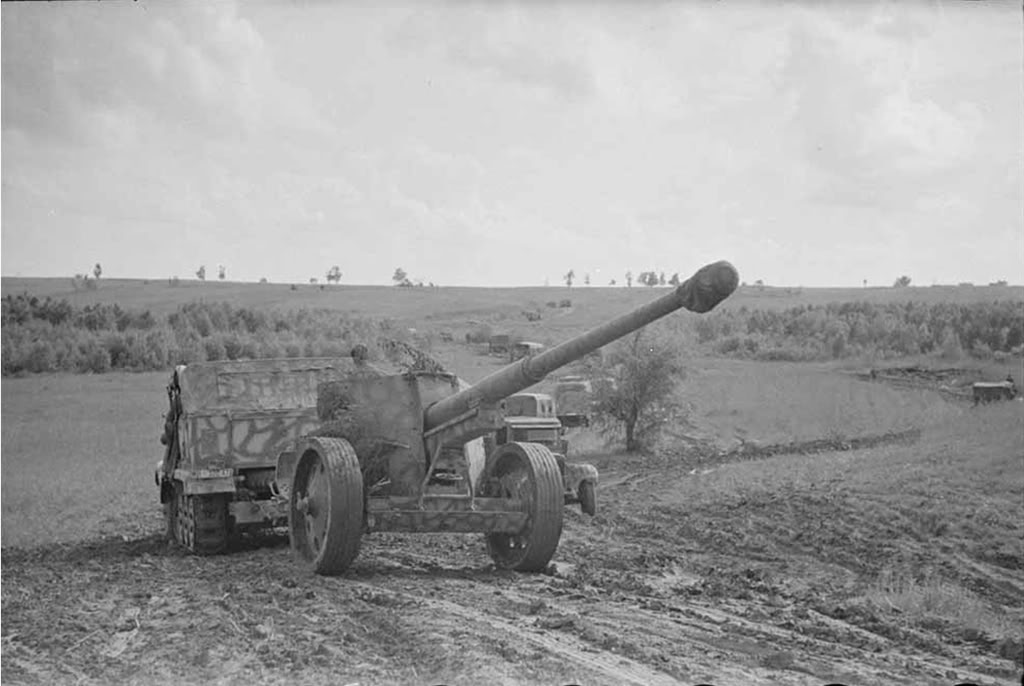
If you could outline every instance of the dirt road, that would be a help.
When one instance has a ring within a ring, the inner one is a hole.
[[[786,684],[1002,683],[1014,680],[1020,655],[981,632],[950,638],[951,627],[913,628],[849,599],[857,583],[856,558],[871,546],[859,536],[823,555],[782,554],[771,541],[756,542],[764,521],[780,525],[829,508],[823,500],[769,497],[723,503],[720,508],[680,504],[678,489],[658,488],[652,479],[634,472],[610,471],[601,492],[604,513],[594,520],[569,512],[557,561],[548,574],[527,575],[493,570],[478,537],[373,535],[348,575],[331,579],[298,571],[281,536],[252,541],[227,557],[191,558],[154,537],[3,553],[3,679],[12,683],[651,684]],[[975,568],[975,585],[1011,604],[1024,595],[1021,570],[969,560],[958,569]],[[810,532],[812,548],[845,532],[824,525]],[[680,536],[684,507],[689,535]],[[639,508],[641,491],[651,496]]]
[[[600,514],[592,519],[570,510],[554,565],[545,575],[495,572],[479,536],[372,535],[348,575],[337,578],[316,577],[297,569],[282,535],[246,540],[228,556],[191,557],[161,540],[155,506],[152,536],[3,551],[2,679],[7,683],[609,684],[888,684],[1020,683],[1024,585],[1020,457],[1024,452],[1016,410],[997,410],[980,424],[927,431],[918,441],[844,452],[771,456],[695,469],[654,459],[609,458],[601,465]]]

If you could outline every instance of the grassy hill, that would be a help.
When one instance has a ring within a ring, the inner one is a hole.
[[[410,326],[425,325],[450,326],[488,319],[516,319],[526,325],[523,310],[541,310],[546,324],[531,328],[551,328],[553,333],[584,329],[641,305],[668,291],[665,287],[536,287],[502,288],[478,287],[398,288],[392,286],[257,284],[252,283],[182,280],[171,286],[168,280],[104,279],[96,290],[75,290],[69,278],[5,278],[0,279],[0,294],[4,297],[26,292],[34,296],[68,300],[75,307],[96,304],[117,304],[126,309],[151,310],[154,315],[165,315],[194,300],[225,301],[239,307],[295,309],[300,308],[325,308],[356,316],[392,318]],[[742,286],[720,307],[724,310],[747,309],[781,310],[795,306],[857,301],[878,304],[908,302],[965,304],[1024,299],[1024,286],[944,286],[897,288],[795,288]],[[572,308],[548,308],[547,303],[556,303],[571,299]]]

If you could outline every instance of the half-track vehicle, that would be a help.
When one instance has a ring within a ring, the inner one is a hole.
[[[680,286],[652,302],[552,348],[516,361],[471,385],[441,370],[383,374],[357,359],[309,371],[295,396],[301,396],[301,416],[276,419],[266,414],[283,403],[263,400],[271,396],[267,383],[254,383],[249,391],[231,375],[219,371],[190,375],[196,364],[177,370],[169,395],[167,453],[156,476],[177,538],[199,553],[224,547],[211,530],[233,526],[281,521],[283,508],[294,556],[299,564],[319,574],[342,574],[358,556],[362,535],[377,531],[482,533],[495,567],[530,572],[545,570],[557,548],[562,530],[566,486],[558,461],[547,444],[510,439],[487,452],[483,441],[506,427],[507,399],[543,380],[549,373],[678,309],[707,313],[736,289],[739,275],[729,262],[719,262],[705,266]],[[252,405],[233,409],[231,402],[252,397]],[[267,454],[278,451],[270,473]],[[252,424],[234,426],[243,417]],[[241,446],[245,460],[234,456]]]
[[[281,526],[287,524],[287,502],[276,493],[274,482],[279,454],[297,439],[320,427],[317,411],[317,388],[322,382],[362,375],[378,376],[383,373],[360,359],[344,358],[304,358],[198,363],[176,367],[167,386],[169,405],[161,441],[166,447],[155,474],[164,508],[168,536],[193,552],[209,554],[224,550],[230,534],[250,527]]]
[[[488,340],[488,350],[489,354],[503,354],[508,352],[511,342],[510,336],[506,334],[494,334]]]
[[[524,357],[537,354],[544,349],[544,345],[540,343],[529,341],[518,341],[512,345],[509,351],[509,361],[513,362]]]

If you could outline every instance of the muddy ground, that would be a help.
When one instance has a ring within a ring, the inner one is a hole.
[[[1024,585],[1019,471],[1024,439],[1011,435],[1021,412],[1002,408],[978,425],[940,428],[867,449],[797,455],[746,456],[699,469],[654,458],[601,458],[600,514],[592,519],[568,510],[561,545],[547,574],[528,575],[494,571],[479,536],[374,535],[367,538],[353,569],[343,577],[324,579],[298,569],[280,533],[246,540],[228,556],[189,557],[157,534],[3,551],[2,676],[4,683],[615,684],[889,684],[1020,683]],[[930,608],[907,601],[913,588],[933,591]],[[967,435],[970,449],[955,443]]]

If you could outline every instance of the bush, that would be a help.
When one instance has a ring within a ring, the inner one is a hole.
[[[780,311],[749,310],[745,308],[716,312],[696,320],[693,326],[699,343],[710,346],[717,354],[741,357],[755,356],[761,359],[836,359],[870,353],[885,357],[924,354],[936,354],[950,360],[960,359],[965,349],[981,357],[1009,351],[1024,342],[1024,312],[1019,303],[998,301],[971,305],[904,303],[877,305],[866,303],[834,303],[822,306],[800,306]]]
[[[112,333],[105,336],[103,344],[109,355],[112,367],[126,369],[131,367],[131,357],[128,344],[123,335]]]
[[[271,358],[281,358],[286,356],[284,345],[279,341],[271,339],[263,339],[258,344],[258,357],[266,359]]]
[[[196,362],[202,362],[206,360],[205,347],[203,340],[193,328],[185,327],[180,329],[172,330],[173,340],[167,351],[167,360],[170,365],[186,364]]]
[[[330,311],[303,309],[283,312],[238,308],[226,303],[193,302],[182,306],[161,321],[147,311],[126,311],[115,305],[91,305],[77,309],[65,302],[20,295],[2,299],[2,375],[58,371],[99,373],[113,369],[162,370],[172,365],[210,360],[313,356],[345,356],[356,342],[374,343],[382,333],[395,340],[408,340],[411,334],[385,320],[349,318]],[[428,336],[420,344],[429,345],[433,340]]]
[[[104,373],[110,370],[112,365],[110,355],[107,350],[94,339],[90,339],[85,343],[79,347],[78,371],[92,373]]]
[[[481,343],[488,343],[492,335],[492,330],[490,326],[484,325],[478,325],[471,330],[467,335],[467,342],[480,344]]]
[[[144,333],[135,333],[131,335],[132,368],[142,370],[163,369],[167,367],[171,342],[163,330],[155,329]]]
[[[227,353],[224,343],[218,338],[204,338],[203,341],[205,357],[207,361],[219,361],[227,358]]]
[[[963,356],[963,349],[958,335],[951,327],[947,327],[944,331],[941,346],[941,358],[948,361],[959,361]]]
[[[684,375],[677,339],[665,334],[664,327],[649,330],[643,329],[615,344],[607,358],[598,367],[597,378],[613,380],[613,383],[599,383],[595,389],[594,413],[598,428],[607,434],[623,434],[627,452],[634,452],[651,446],[663,428],[674,423],[682,412],[672,396],[677,383]]]
[[[244,345],[237,335],[231,334],[220,336],[221,343],[225,352],[225,356],[230,360],[234,360],[241,359],[244,355]]]
[[[22,366],[27,372],[38,373],[56,371],[56,360],[53,349],[48,341],[38,340],[32,343],[24,360]]]

